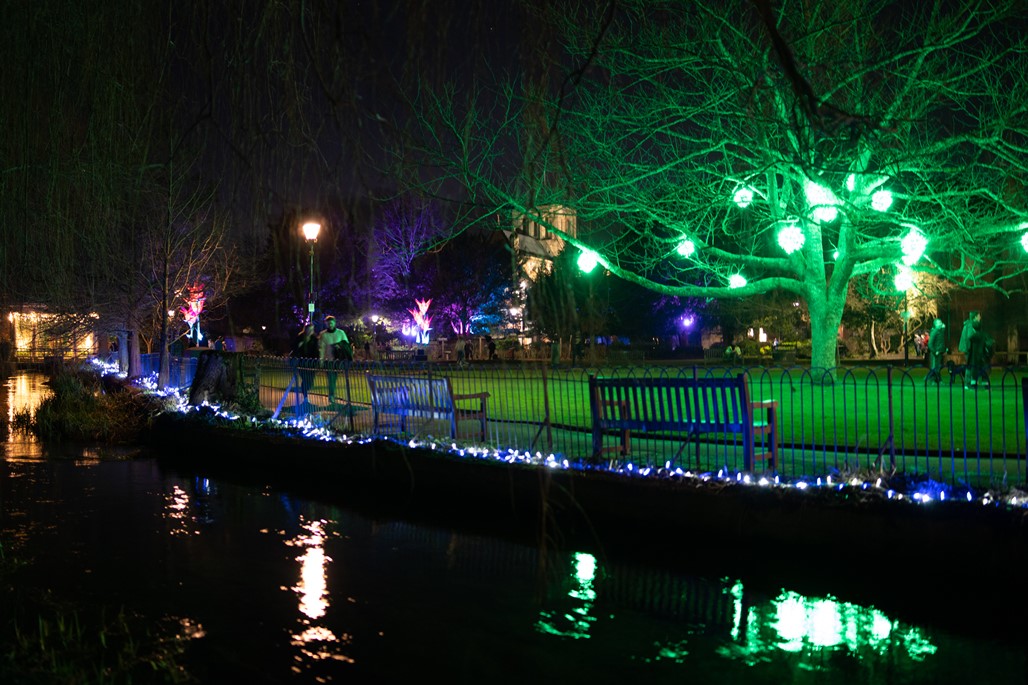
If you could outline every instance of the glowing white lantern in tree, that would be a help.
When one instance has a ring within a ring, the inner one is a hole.
[[[745,209],[752,202],[754,194],[752,189],[746,186],[742,186],[737,189],[733,195],[733,200],[740,208]]]
[[[599,255],[594,251],[587,249],[583,249],[577,260],[577,264],[580,270],[584,273],[589,273],[596,267],[599,262]]]
[[[884,212],[888,210],[893,205],[893,195],[891,191],[884,189],[879,189],[872,194],[871,199],[871,206],[875,211]]]
[[[910,266],[916,263],[924,253],[927,245],[927,239],[920,231],[918,227],[912,224],[903,224],[911,230],[901,239],[902,261],[904,265]]]
[[[788,255],[801,249],[805,242],[805,235],[797,222],[791,221],[783,225],[779,230],[777,236],[777,241],[779,245]]]
[[[807,178],[804,185],[804,192],[807,203],[811,210],[811,218],[822,223],[828,223],[833,221],[837,218],[839,201],[831,190]]]

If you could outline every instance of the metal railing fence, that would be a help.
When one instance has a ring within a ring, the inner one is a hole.
[[[449,376],[456,394],[489,391],[487,447],[561,455],[569,460],[590,459],[593,446],[588,387],[588,374],[630,377],[714,377],[746,373],[753,401],[778,401],[779,473],[790,477],[838,477],[871,469],[908,474],[954,484],[1019,484],[1025,481],[1025,419],[1021,385],[1026,369],[992,369],[990,388],[965,391],[962,378],[944,373],[941,384],[926,383],[926,369],[885,366],[845,367],[823,370],[794,367],[668,366],[574,367],[536,363],[477,362],[472,364],[402,361],[366,361],[321,363],[316,360],[245,356],[241,365],[244,381],[254,384],[262,405],[281,419],[305,418],[353,435],[373,433],[367,374]],[[705,436],[683,449],[687,435],[636,433],[631,436],[632,453],[620,460],[639,468],[668,466],[694,470],[743,469],[741,436]],[[449,442],[449,422],[413,419],[407,425],[408,437]],[[475,423],[457,424],[460,444],[481,444],[474,436]],[[298,389],[300,370],[315,372],[306,405]],[[328,403],[328,375],[336,376],[336,403]]]
[[[172,387],[186,387],[192,383],[196,370],[199,357],[195,354],[183,356],[169,356],[169,380],[168,385]],[[141,375],[145,378],[159,373],[160,357],[159,353],[145,353],[140,355],[141,363]]]

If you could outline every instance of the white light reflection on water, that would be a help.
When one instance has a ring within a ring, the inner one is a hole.
[[[297,620],[301,629],[291,634],[291,644],[300,651],[292,670],[299,672],[311,664],[328,660],[355,663],[353,658],[341,652],[342,648],[350,642],[350,636],[339,637],[327,626],[318,622],[325,617],[329,604],[329,591],[327,583],[328,566],[333,560],[325,553],[325,542],[329,535],[326,531],[327,522],[323,520],[305,521],[301,518],[300,526],[305,532],[285,541],[286,546],[302,548],[303,552],[294,559],[300,564],[298,584],[289,589],[298,595],[301,618]]]

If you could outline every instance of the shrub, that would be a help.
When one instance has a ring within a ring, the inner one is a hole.
[[[50,440],[96,441],[112,443],[134,442],[150,425],[154,417],[167,407],[163,400],[121,387],[105,390],[99,376],[82,372],[66,371],[54,375],[49,382],[51,395],[44,399],[36,410],[31,429],[39,437]]]

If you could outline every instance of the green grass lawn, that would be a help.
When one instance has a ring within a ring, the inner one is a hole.
[[[954,466],[959,461],[990,459],[989,473],[1007,473],[1016,462],[998,463],[1006,458],[1023,459],[1025,452],[1024,418],[1020,384],[1023,372],[993,370],[990,390],[965,391],[959,378],[951,387],[945,373],[942,385],[925,386],[925,369],[893,370],[892,378],[885,367],[841,369],[832,384],[823,384],[803,369],[757,368],[749,370],[751,394],[754,401],[772,399],[778,401],[779,444],[788,449],[870,454],[890,446],[910,459],[919,456],[936,468],[946,459]],[[661,376],[691,375],[692,368],[656,366],[612,369],[560,369],[543,371],[539,365],[509,366],[474,365],[467,371],[448,365],[431,365],[432,374],[450,376],[456,394],[490,392],[488,412],[491,422],[539,425],[548,411],[551,425],[587,432],[591,426],[587,379],[589,373]],[[275,408],[266,398],[279,399],[291,376],[288,367],[261,364],[262,399],[266,407]],[[355,365],[349,372],[349,396],[352,403],[366,405],[370,402],[364,374],[368,368]],[[318,371],[315,392],[326,393],[325,373]],[[729,369],[699,367],[700,374],[724,375]],[[339,373],[337,396],[345,397],[345,374]],[[390,368],[389,375],[403,372]],[[925,470],[914,460],[917,470]]]

